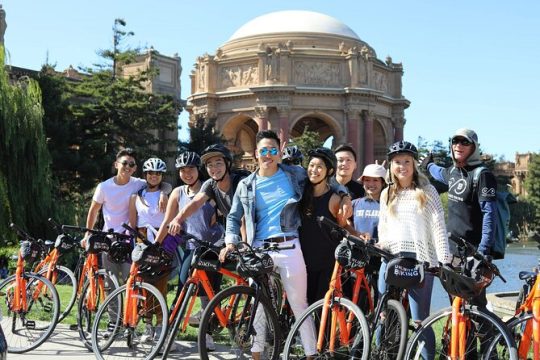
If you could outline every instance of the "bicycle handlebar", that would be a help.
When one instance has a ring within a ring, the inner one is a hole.
[[[42,239],[37,240],[33,237],[31,236],[21,228],[17,225],[13,223],[11,223],[10,226],[11,229],[15,231],[18,235],[26,240],[28,240],[34,242],[41,240]]]
[[[121,225],[127,230],[135,237],[141,239],[145,245],[149,246],[153,245],[147,238],[147,237],[142,234],[136,229],[133,228],[126,223],[122,223]]]
[[[70,225],[62,225],[62,229],[65,230],[72,230],[82,232],[89,232],[93,234],[104,235],[112,235],[118,238],[123,239],[130,239],[131,235],[122,234],[122,233],[115,232],[112,228],[107,231],[96,230],[87,228],[86,227],[82,227]]]

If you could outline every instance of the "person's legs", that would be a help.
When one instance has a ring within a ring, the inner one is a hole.
[[[411,313],[411,317],[414,322],[418,324],[429,316],[433,284],[433,275],[427,273],[422,287],[411,289],[408,290],[409,305]],[[435,336],[432,330],[424,332],[423,341],[425,342],[425,346],[422,352],[423,359],[434,359],[435,354]]]

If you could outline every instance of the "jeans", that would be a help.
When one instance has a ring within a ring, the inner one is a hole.
[[[408,298],[410,311],[412,320],[419,323],[420,322],[429,316],[434,276],[431,274],[425,274],[423,285],[421,287],[408,289]],[[433,359],[435,350],[435,336],[433,331],[425,332],[425,336],[423,340],[425,342],[425,346],[422,352],[423,359]],[[387,286],[385,279],[387,264],[384,260],[380,267],[378,283],[379,299],[386,290]]]

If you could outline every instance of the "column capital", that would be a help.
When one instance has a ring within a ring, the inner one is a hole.
[[[254,109],[255,116],[258,118],[267,118],[268,116],[268,107],[266,106],[255,106]]]
[[[287,105],[280,105],[275,107],[279,115],[279,117],[284,117],[288,116],[291,109],[291,107]]]
[[[362,110],[357,108],[358,107],[347,106],[345,110],[345,112],[348,118],[351,119],[357,119],[360,117]]]

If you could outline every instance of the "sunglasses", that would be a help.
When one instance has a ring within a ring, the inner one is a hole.
[[[266,156],[269,154],[273,156],[275,156],[278,154],[278,150],[276,147],[268,148],[266,147],[264,147],[259,149],[259,154],[262,156]]]
[[[460,144],[464,146],[470,146],[472,144],[469,140],[462,138],[453,138],[452,141],[452,145],[455,145]]]
[[[128,166],[128,164],[130,168],[134,168],[136,165],[136,163],[134,162],[123,161],[118,163],[122,165],[123,166]]]
[[[146,174],[149,175],[163,175],[163,173],[158,171],[147,171]]]

